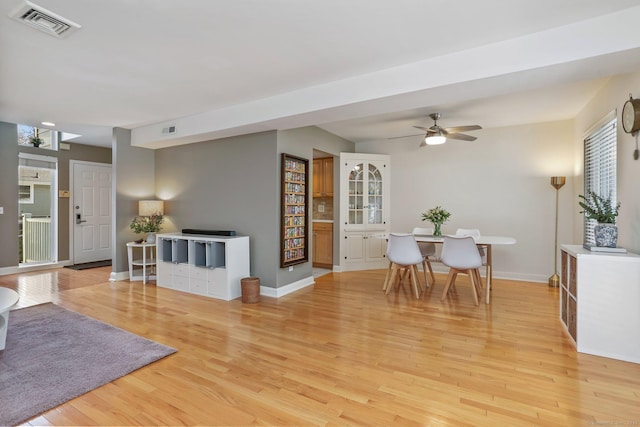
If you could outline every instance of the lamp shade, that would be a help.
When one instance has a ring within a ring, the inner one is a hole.
[[[554,176],[556,177],[551,177],[550,181],[552,186],[557,190],[558,190],[563,186],[564,186],[566,181],[566,177],[564,176]]]
[[[139,216],[150,216],[157,213],[164,214],[164,202],[161,200],[142,200],[138,202],[138,212]]]

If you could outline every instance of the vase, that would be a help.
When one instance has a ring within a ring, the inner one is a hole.
[[[156,238],[156,234],[155,232],[151,232],[147,235],[146,242],[150,244],[155,244]]]
[[[436,236],[440,236],[442,235],[441,230],[441,225],[443,224],[438,223],[434,223],[434,230],[433,235]]]
[[[606,247],[615,248],[617,244],[618,231],[616,224],[597,224],[594,228],[594,234],[596,246],[601,247]]]

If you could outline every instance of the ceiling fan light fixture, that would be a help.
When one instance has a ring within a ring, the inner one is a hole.
[[[427,135],[425,138],[424,142],[428,145],[438,145],[442,144],[446,142],[446,137],[442,135]]]

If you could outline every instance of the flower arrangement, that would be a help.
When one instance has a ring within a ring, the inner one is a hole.
[[[621,204],[619,201],[614,207],[611,198],[605,198],[591,191],[586,196],[582,195],[577,196],[584,201],[579,201],[579,206],[585,209],[579,213],[586,213],[587,218],[596,220],[600,224],[615,224],[616,218],[618,215]]]
[[[162,214],[158,212],[149,216],[138,216],[133,219],[129,226],[136,234],[145,233],[151,233],[160,231],[160,226],[164,220]]]
[[[441,225],[447,221],[452,214],[439,206],[434,207],[436,208],[432,208],[423,213],[422,214],[422,221],[427,221],[431,222],[434,226],[434,236],[441,236]]]

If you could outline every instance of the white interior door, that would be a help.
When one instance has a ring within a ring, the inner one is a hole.
[[[72,168],[73,188],[71,209],[72,213],[73,233],[73,262],[76,264],[111,259],[111,228],[112,224],[111,213],[112,169],[110,165],[95,163],[72,161]]]

